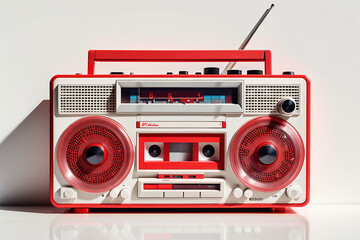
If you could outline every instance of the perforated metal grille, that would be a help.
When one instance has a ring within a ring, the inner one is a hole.
[[[110,130],[104,127],[95,125],[84,128],[76,133],[71,139],[68,145],[66,155],[66,159],[69,167],[71,171],[76,177],[80,179],[86,183],[95,184],[99,184],[110,180],[120,171],[123,166],[124,161],[125,157],[124,152],[124,147],[120,139]],[[112,159],[106,159],[112,163],[108,167],[104,168],[99,167],[102,171],[94,173],[91,169],[85,168],[82,163],[83,154],[80,150],[82,145],[87,144],[88,138],[95,137],[102,139],[102,142],[106,142],[112,147],[106,150],[110,153],[109,156],[113,156]]]
[[[295,100],[296,106],[296,110],[295,114],[299,113],[300,105],[300,85],[245,85],[245,101],[244,114],[265,114],[276,113],[278,112],[276,108],[278,103],[281,99],[285,97],[289,97]]]
[[[244,139],[241,143],[239,150],[239,156],[240,164],[247,174],[253,178],[259,181],[268,183],[276,181],[280,179],[286,175],[290,170],[293,166],[295,158],[295,150],[294,145],[287,133],[280,129],[269,126],[263,126],[254,129],[246,135]],[[283,159],[279,159],[276,161],[281,161],[280,167],[270,170],[268,170],[272,168],[266,168],[261,171],[254,165],[253,150],[252,148],[254,147],[253,142],[259,140],[259,138],[269,139],[270,138],[277,142],[277,144],[281,146],[281,151],[283,151]]]
[[[87,114],[115,112],[115,84],[108,84],[106,85],[59,85],[58,88],[59,88],[58,95],[59,114]]]

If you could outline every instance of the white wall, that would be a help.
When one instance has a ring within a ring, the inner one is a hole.
[[[0,109],[0,204],[48,204],[49,129],[48,116],[49,95],[48,84],[52,75],[64,73],[86,72],[87,49],[236,49],[264,11],[270,5],[271,1],[207,0],[98,1],[92,0],[33,1],[17,0],[3,0],[0,4]],[[360,161],[359,154],[359,95],[360,81],[358,75],[360,50],[359,23],[360,2],[347,0],[334,3],[327,1],[298,1],[281,0],[272,2],[277,4],[246,49],[270,49],[273,53],[273,73],[280,73],[285,69],[308,75],[312,82],[312,147],[311,186],[312,202],[323,202],[360,203],[360,194],[358,190]],[[110,65],[115,70],[142,72],[151,70],[150,65],[123,65]],[[194,64],[180,64],[179,70],[195,70]],[[108,72],[111,67],[101,64],[99,69]],[[170,66],[160,66],[159,71],[166,72]]]

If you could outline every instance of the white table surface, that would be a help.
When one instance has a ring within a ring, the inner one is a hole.
[[[74,214],[69,211],[46,206],[42,207],[0,207],[0,239],[71,239],[90,239],[103,240],[107,239],[176,240],[193,240],[264,239],[269,240],[273,239],[282,240],[324,239],[328,240],[335,239],[360,239],[360,205],[353,204],[341,205],[331,205],[311,204],[304,208],[289,210],[285,213],[265,213],[261,212],[253,213],[244,212],[238,213],[123,213],[104,213]]]

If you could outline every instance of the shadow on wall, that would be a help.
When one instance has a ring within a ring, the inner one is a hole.
[[[43,100],[9,136],[1,143],[0,148],[0,205],[49,205],[49,138],[49,124],[49,100]]]

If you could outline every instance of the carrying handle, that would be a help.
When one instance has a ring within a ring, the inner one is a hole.
[[[93,76],[95,69],[95,62],[265,62],[265,75],[269,75],[272,73],[271,66],[271,50],[89,50],[88,55],[88,74]]]

